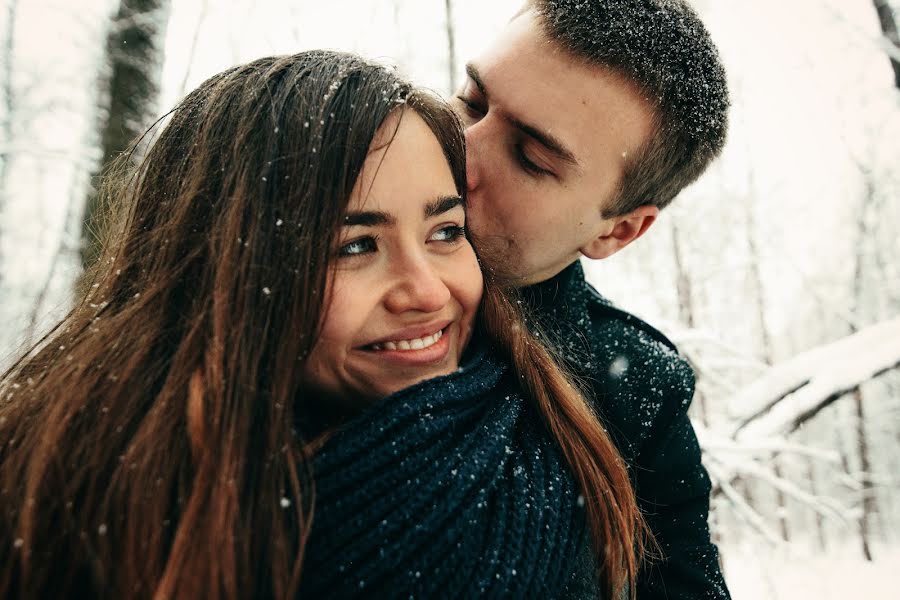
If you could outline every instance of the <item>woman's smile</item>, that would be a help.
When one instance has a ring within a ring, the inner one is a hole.
[[[445,322],[441,324],[409,328],[396,333],[382,340],[362,347],[362,351],[377,360],[392,362],[405,366],[431,366],[441,363],[447,358],[451,345],[451,338],[455,334],[450,332],[452,322]]]

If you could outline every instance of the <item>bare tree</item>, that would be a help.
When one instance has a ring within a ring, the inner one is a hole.
[[[179,97],[182,97],[187,91],[187,87],[194,62],[201,30],[207,17],[208,9],[208,0],[203,0],[197,22],[193,34],[190,48],[187,57],[185,71],[179,89]],[[295,40],[299,38],[295,24]],[[296,23],[300,20],[293,17],[292,22]]]
[[[682,249],[681,234],[676,217],[671,220],[671,226],[673,257],[676,273],[676,289],[678,298],[679,318],[688,328],[695,329],[697,324],[693,298],[693,292],[692,281],[686,267]],[[700,381],[704,374],[699,362],[688,358],[695,375],[696,381],[694,399],[699,409],[701,421],[705,427],[710,427],[710,421],[706,396],[700,388]]]
[[[11,155],[6,149],[12,146],[13,136],[13,123],[15,108],[15,103],[13,85],[13,64],[15,56],[15,31],[17,0],[5,0],[6,16],[5,29],[3,38],[2,71],[3,80],[2,85],[3,118],[0,145],[4,146],[0,150],[0,214],[2,214],[6,191],[6,176]],[[0,253],[0,282],[2,282],[3,270],[3,257]]]
[[[100,89],[105,91],[100,128],[101,167],[91,180],[95,182],[104,165],[126,150],[150,122],[158,94],[158,79],[161,67],[161,48],[168,15],[168,0],[121,0],[107,33],[106,50],[107,71]],[[90,189],[86,205],[82,238],[82,262],[84,266],[92,264],[98,257],[98,240],[95,229],[98,218],[98,196],[95,189]]]
[[[900,39],[896,22],[893,12],[888,0],[873,0],[874,5],[878,15],[882,32],[886,39],[895,47],[900,48]],[[894,75],[895,86],[900,90],[900,62],[892,53],[889,58]]]
[[[870,534],[872,515],[877,512],[876,499],[873,492],[870,474],[871,468],[869,445],[866,436],[864,398],[861,387],[857,387],[852,393],[857,421],[856,428],[857,449],[860,462],[860,468],[863,473],[862,488],[862,510],[858,522],[862,552],[867,561],[872,561]],[[869,210],[873,206],[876,193],[875,181],[870,169],[860,163],[856,163],[863,174],[864,192],[861,205],[857,213],[857,238],[853,285],[854,312],[858,323],[865,308],[863,299],[865,250],[869,245],[870,232],[868,225],[870,218]],[[858,329],[852,322],[850,326],[851,333],[856,333]]]
[[[766,365],[772,365],[774,361],[774,352],[773,345],[766,316],[766,309],[765,292],[761,270],[761,262],[762,258],[759,250],[757,225],[755,208],[753,202],[745,202],[750,274],[751,283],[756,297],[756,324],[760,339],[761,358]],[[790,531],[788,525],[787,497],[782,489],[775,489],[776,499],[779,509],[778,520],[782,538],[786,541],[790,541]],[[772,468],[775,476],[779,479],[783,478],[781,462],[778,453],[773,453],[771,457]],[[748,170],[748,189],[750,198],[755,198],[755,180],[752,170]],[[749,485],[745,491],[749,492]]]
[[[452,0],[445,0],[446,28],[448,48],[449,89],[452,93],[456,88],[457,65],[456,64],[455,31],[454,27],[453,12],[453,7]]]

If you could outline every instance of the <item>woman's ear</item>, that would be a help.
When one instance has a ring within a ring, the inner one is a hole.
[[[604,230],[586,245],[580,249],[581,253],[590,259],[601,259],[609,257],[643,235],[655,221],[659,213],[659,208],[652,205],[644,205],[625,215],[604,220]]]

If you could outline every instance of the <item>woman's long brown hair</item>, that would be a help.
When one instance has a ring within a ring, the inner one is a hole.
[[[86,276],[85,295],[71,313],[0,377],[0,597],[59,597],[76,591],[103,598],[289,598],[296,595],[315,504],[311,446],[298,433],[309,404],[301,379],[302,364],[317,335],[332,249],[353,187],[376,132],[390,113],[407,106],[423,117],[442,144],[461,194],[465,189],[464,143],[458,122],[445,104],[410,86],[391,71],[349,54],[318,51],[261,59],[213,76],[178,105],[136,169],[128,169],[129,154],[112,171],[105,189],[108,220],[101,259]],[[487,331],[506,351],[564,453],[586,500],[587,515],[605,586],[611,593],[635,578],[635,545],[641,523],[624,465],[596,417],[544,348],[530,336],[504,292],[489,284],[482,304]]]

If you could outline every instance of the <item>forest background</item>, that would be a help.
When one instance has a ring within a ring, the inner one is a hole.
[[[685,191],[645,238],[609,260],[585,263],[589,278],[605,295],[656,325],[675,341],[696,370],[698,382],[692,413],[713,482],[711,526],[722,553],[724,571],[735,599],[889,598],[900,561],[900,162],[900,53],[897,36],[898,3],[881,0],[693,0],[723,55],[733,101],[730,136],[722,157],[700,181]],[[396,64],[413,79],[449,97],[462,74],[466,58],[475,56],[518,8],[519,0],[131,0],[2,0],[0,24],[0,367],[69,308],[83,263],[95,257],[84,226],[96,204],[91,185],[102,164],[205,78],[231,65],[265,55],[320,47],[352,50]]]

